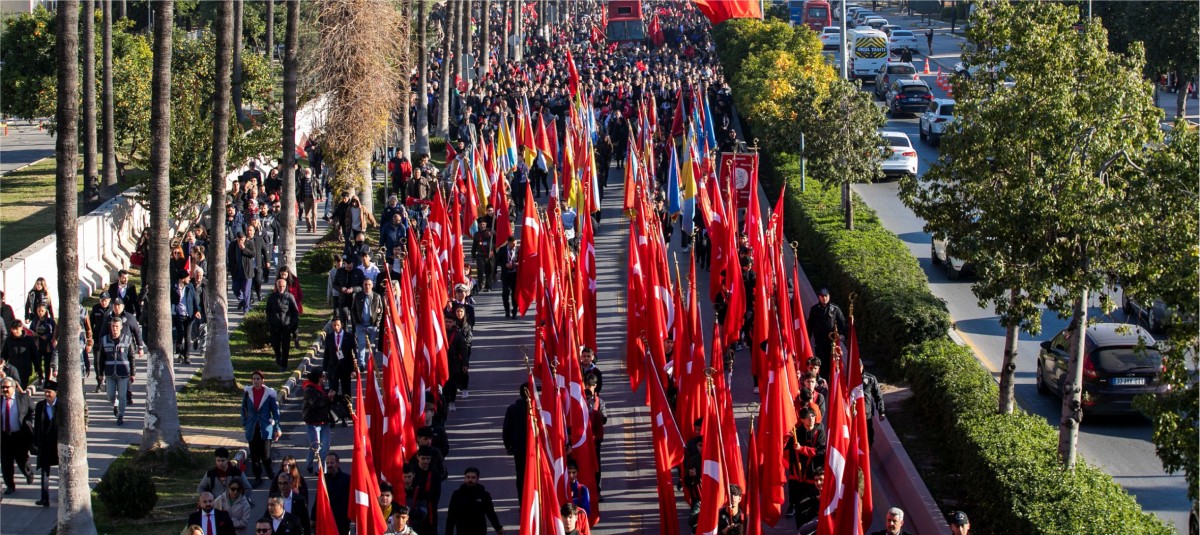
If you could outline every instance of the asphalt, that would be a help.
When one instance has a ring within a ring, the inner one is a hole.
[[[40,128],[38,121],[9,121],[6,128],[0,126],[0,175],[4,175],[16,169],[54,155],[55,147],[55,138],[50,135],[47,130]]]

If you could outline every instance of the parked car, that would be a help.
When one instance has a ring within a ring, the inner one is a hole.
[[[1162,357],[1155,345],[1155,340],[1147,330],[1135,325],[1116,323],[1101,323],[1088,326],[1085,335],[1083,358],[1082,408],[1086,414],[1141,414],[1132,405],[1134,397],[1144,394],[1153,394],[1165,391],[1159,383],[1158,376],[1162,366]],[[1068,381],[1068,365],[1070,361],[1071,331],[1065,329],[1049,340],[1042,342],[1037,363],[1036,382],[1038,392],[1044,394],[1052,392],[1062,396]]]
[[[837,26],[828,26],[823,28],[819,38],[822,43],[824,50],[835,50],[839,48],[841,41],[841,28]]]
[[[1122,291],[1122,300],[1123,310],[1128,318],[1152,332],[1163,332],[1166,326],[1172,322],[1178,312],[1175,308],[1169,307],[1160,299],[1141,298]]]
[[[871,17],[866,19],[863,23],[856,26],[856,29],[868,29],[881,30],[882,27],[888,25],[888,21],[886,19],[879,17]]]
[[[888,61],[878,70],[875,78],[874,95],[879,99],[883,100],[893,81],[900,78],[911,78],[917,75],[917,70],[913,64],[908,62],[892,61]]]
[[[931,243],[931,260],[933,264],[943,266],[948,279],[953,280],[958,280],[965,274],[969,273],[973,270],[972,266],[961,259],[954,257],[951,242],[947,237],[935,234],[932,238]]]
[[[881,167],[886,177],[896,177],[904,175],[916,176],[918,167],[918,155],[907,134],[895,131],[879,131],[884,145],[880,147]]]
[[[897,29],[892,30],[889,34],[889,51],[893,52],[906,50],[915,51],[919,50],[919,43],[917,37],[911,30]]]
[[[902,113],[918,114],[925,111],[933,98],[932,92],[925,81],[917,79],[899,79],[894,81],[885,97],[886,111],[893,116]]]
[[[927,109],[919,118],[919,133],[921,141],[927,140],[935,145],[940,144],[940,139],[954,120],[955,99],[935,99],[929,102]]]
[[[892,31],[897,30],[902,28],[898,25],[892,24],[888,24],[880,28],[880,30],[890,37]]]
[[[879,16],[875,13],[871,11],[867,10],[857,12],[853,20],[853,27],[857,28],[859,26],[863,25],[868,19],[873,18],[878,18]]]

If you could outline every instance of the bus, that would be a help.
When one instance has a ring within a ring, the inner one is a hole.
[[[606,37],[610,42],[623,43],[636,42],[640,43],[646,39],[646,31],[643,19],[641,0],[609,0],[607,8],[607,24],[605,30]]]
[[[830,4],[824,0],[810,0],[804,1],[790,0],[788,3],[789,19],[793,25],[806,25],[815,32],[820,33],[824,27],[833,25]]]

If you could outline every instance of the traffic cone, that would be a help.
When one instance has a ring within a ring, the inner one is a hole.
[[[939,66],[937,73],[935,84],[938,88],[945,89],[945,82],[944,75]]]
[[[925,60],[924,70],[924,74],[929,75],[927,74],[931,74],[929,66],[929,59],[928,56]]]

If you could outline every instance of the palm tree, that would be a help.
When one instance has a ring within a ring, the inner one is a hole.
[[[171,143],[171,70],[173,19],[173,0],[158,1],[154,15],[152,52],[151,107],[150,190],[146,199],[150,210],[149,247],[144,276],[148,317],[144,338],[148,353],[146,368],[146,413],[140,451],[143,456],[186,451],[180,426],[172,362],[170,293],[170,183],[169,178]]]
[[[477,60],[477,65],[480,65],[478,77],[481,81],[488,74],[490,66],[491,42],[491,5],[489,0],[484,0],[481,4],[482,16],[482,21],[479,39],[481,44],[480,49],[480,54]]]
[[[112,42],[113,0],[102,0],[103,8],[102,20],[103,24],[103,76],[101,97],[103,109],[102,113],[103,129],[103,175],[102,184],[106,187],[111,187],[117,185],[117,179],[114,128],[113,80],[112,73],[113,65]]]
[[[207,319],[206,349],[202,380],[219,387],[233,387],[235,378],[230,356],[227,311],[227,292],[226,247],[221,246],[226,242],[224,221],[230,116],[231,82],[233,35],[233,0],[220,0],[217,7],[214,29],[216,43],[215,76],[213,99],[213,136],[210,178],[211,185],[210,226],[209,230],[210,242],[217,245],[209,248],[205,300]]]
[[[269,63],[273,62],[274,56],[273,52],[274,46],[274,0],[266,0],[265,11],[265,37],[264,35],[266,57]]]
[[[299,0],[287,0],[287,19],[285,32],[285,49],[283,61],[283,119],[281,175],[283,182],[281,209],[281,231],[284,238],[280,253],[282,265],[288,266],[292,273],[296,273],[296,231],[297,227],[295,171],[296,167],[295,138],[297,103],[297,78],[298,62],[297,57],[299,22]]]
[[[468,79],[471,67],[469,58],[473,51],[472,44],[473,38],[472,25],[471,25],[473,9],[472,8],[473,2],[468,0],[464,0],[461,5],[462,13],[459,21],[461,25],[459,42],[456,46],[457,51],[462,54],[456,54],[458,58],[459,77],[464,80]]]
[[[429,67],[428,28],[428,3],[423,0],[414,0],[414,8],[413,12],[417,23],[417,36],[418,42],[416,64],[418,71],[418,82],[415,119],[416,139],[416,153],[421,154],[430,154],[429,137],[428,81]]]
[[[522,7],[523,3],[521,0],[513,0],[511,10],[512,10],[513,30],[514,41],[513,46],[513,59],[518,62],[523,61],[524,35]]]
[[[498,64],[501,64],[509,60],[509,41],[510,35],[509,31],[510,17],[509,0],[499,0],[501,10],[500,47],[500,54],[498,58]]]
[[[95,38],[95,0],[84,0],[82,4],[83,8],[82,32],[83,84],[83,129],[85,193],[90,201],[98,198],[97,145],[95,58],[94,44]]]
[[[244,120],[242,105],[243,66],[241,57],[243,46],[243,0],[234,0],[233,9],[234,30],[232,80],[232,96],[233,110],[239,123]]]
[[[78,247],[76,174],[79,137],[78,126],[79,112],[78,25],[79,9],[78,2],[67,0],[60,4],[56,15],[58,34],[56,40],[57,75],[56,140],[56,193],[55,224],[58,272],[66,275],[58,278],[58,294],[62,300],[58,305],[59,323],[56,338],[58,344],[59,394],[58,402],[67,416],[58,421],[58,438],[61,454],[57,533],[96,534],[92,511],[86,436],[85,404],[80,368],[80,308],[74,304],[80,292],[78,273]],[[95,13],[88,9],[88,17],[93,18]]]
[[[406,159],[411,160],[411,142],[410,133],[411,125],[410,114],[413,100],[412,81],[411,75],[413,67],[412,36],[412,28],[413,0],[405,0],[401,2],[402,38],[406,44],[403,50],[400,85],[400,102],[398,122],[397,153]]]
[[[448,0],[445,9],[442,50],[443,60],[441,65],[440,88],[438,114],[435,135],[442,137],[448,137],[450,124],[450,101],[452,94],[451,88],[453,84],[452,77],[454,70],[451,65],[454,61],[452,51],[455,42],[460,42],[455,38],[460,3],[455,0]]]

